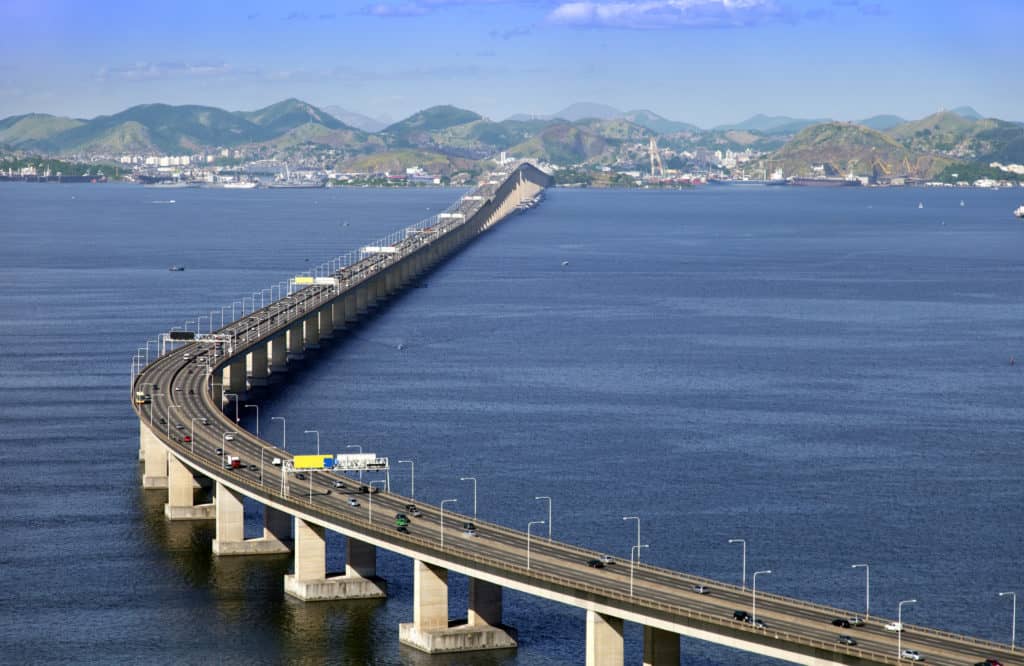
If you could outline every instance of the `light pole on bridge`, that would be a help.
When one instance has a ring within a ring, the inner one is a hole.
[[[866,577],[865,600],[865,620],[870,619],[870,569],[868,564],[853,564],[850,568],[864,568]]]
[[[745,539],[736,538],[727,540],[729,544],[738,543],[742,543],[742,578],[741,589],[745,591],[746,571],[746,559],[747,545]]]
[[[383,485],[381,487],[383,488],[387,481],[379,480],[369,481],[370,491],[368,495],[368,520],[372,525],[372,517],[373,495],[374,495],[373,488],[374,484],[378,483]]]
[[[899,601],[898,606],[898,617],[897,630],[898,639],[897,658],[898,660],[902,659],[902,635],[903,631],[902,616],[902,607],[906,604],[912,604],[917,603],[917,599]]]
[[[447,499],[441,501],[440,506],[440,531],[441,549],[444,550],[444,507],[446,503],[457,503],[457,499]]]
[[[244,407],[247,408],[254,408],[256,411],[256,424],[255,433],[256,437],[259,437],[259,409],[258,405],[252,404],[245,404]]]
[[[636,520],[636,531],[637,535],[636,540],[636,546],[639,547],[640,545],[640,516],[624,516],[623,519],[624,521],[631,520]],[[639,558],[639,551],[637,555]]]
[[[548,529],[548,540],[550,544],[552,537],[552,498],[549,496],[537,496],[534,500],[547,500],[548,506],[548,519],[547,523]]]
[[[639,562],[641,548],[649,548],[649,544],[638,544],[631,547],[630,560],[630,596],[633,596],[634,590],[634,575],[635,563]],[[634,557],[634,552],[635,554],[635,560]]]
[[[286,451],[286,421],[285,417],[271,417],[271,420],[281,420],[282,422],[283,432],[282,449]]]
[[[236,423],[240,423],[239,404],[238,399],[238,395],[235,393],[230,393],[226,392],[222,394],[225,398],[229,398],[233,397],[235,399],[236,413]]]
[[[473,485],[473,516],[475,521],[477,518],[477,479],[474,477],[460,477],[460,481],[472,481]]]
[[[410,460],[399,460],[398,463],[402,464],[406,463],[410,464],[411,468],[411,482],[410,499],[414,499],[415,491],[415,470],[414,461]]]
[[[317,451],[316,451],[319,456],[320,452],[320,434],[318,430],[303,430],[306,435],[311,433],[316,435],[316,441]]]
[[[1016,616],[1017,605],[1016,602],[1016,592],[1009,591],[1007,592],[1000,592],[998,596],[1000,597],[1007,596],[1012,596],[1013,610],[1012,614],[1011,637],[1011,652],[1015,650],[1015,638]]]
[[[752,578],[752,610],[751,625],[756,627],[756,590],[757,576],[763,574],[769,575],[773,573],[771,570],[754,571]]]
[[[529,570],[531,567],[531,550],[530,546],[531,542],[531,532],[532,526],[537,525],[544,525],[546,521],[528,521],[527,538],[527,563],[526,568]]]

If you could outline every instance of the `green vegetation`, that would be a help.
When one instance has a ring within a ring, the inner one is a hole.
[[[1024,176],[1003,171],[986,165],[974,163],[956,163],[947,166],[935,176],[935,180],[948,183],[967,182],[973,182],[980,179],[987,178],[995,180],[1004,180],[1024,182]]]
[[[120,166],[112,164],[100,163],[91,164],[87,163],[67,162],[62,160],[39,157],[25,157],[19,158],[9,157],[0,159],[0,172],[7,173],[9,169],[17,172],[24,168],[34,167],[37,174],[41,175],[47,172],[55,175],[59,173],[66,176],[97,175],[101,173],[112,180],[122,177],[122,170]]]

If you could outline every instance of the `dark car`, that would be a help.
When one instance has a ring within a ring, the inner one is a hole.
[[[739,610],[733,612],[733,617],[735,620],[747,622],[750,620],[750,614],[745,611]]]
[[[838,635],[837,642],[844,645],[853,646],[857,644],[856,640],[851,637],[852,636],[846,635]]]
[[[851,626],[850,622],[846,619],[842,618],[836,618],[831,621],[832,625],[843,628],[850,628]]]
[[[306,480],[306,476],[305,474],[300,472],[296,474],[296,478],[299,480]]]
[[[601,569],[605,568],[605,564],[598,559],[591,559],[587,561],[587,566],[597,569]]]
[[[758,618],[754,620],[748,620],[748,623],[752,623],[755,628],[763,629],[767,629],[767,626],[763,620]]]
[[[476,530],[476,527],[474,523],[470,522],[464,522],[462,526],[464,530]]]
[[[223,454],[223,449],[218,447],[218,448],[215,449],[215,453],[219,456]]]
[[[368,487],[364,485],[360,485],[357,490],[359,493],[364,494],[368,493],[369,491]]]
[[[408,527],[404,525],[399,525],[395,527],[398,532],[408,534],[409,532]]]

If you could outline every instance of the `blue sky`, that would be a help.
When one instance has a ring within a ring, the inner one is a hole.
[[[966,103],[991,116],[1023,121],[1024,0],[581,0],[383,0],[293,3],[247,2],[49,2],[45,0],[4,0],[0,5],[0,117],[33,111],[84,117],[115,112],[139,103],[206,104],[236,110],[257,108],[289,97],[397,119],[431,105],[451,103],[499,120],[515,113],[550,114],[575,101],[596,101],[624,109],[646,108],[665,116],[707,126],[737,121],[756,113],[851,120],[885,112],[913,118]]]

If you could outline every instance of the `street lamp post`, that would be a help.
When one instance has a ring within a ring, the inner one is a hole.
[[[191,417],[191,433],[190,437],[191,443],[191,451],[194,455],[195,451],[195,417]]]
[[[346,445],[346,448],[356,448],[359,454],[360,452],[360,455],[363,451],[361,445],[355,444],[353,445]],[[358,477],[361,481],[362,477],[362,472],[361,468],[358,472]]]
[[[870,615],[870,569],[868,564],[853,564],[850,568],[864,568],[866,577],[865,600],[865,620],[869,619]]]
[[[170,413],[171,409],[177,409],[179,405],[173,404],[173,402],[168,404],[166,411],[166,434],[169,438],[170,421],[171,421],[170,417]]]
[[[549,496],[537,496],[534,500],[547,500],[548,506],[548,519],[547,523],[548,527],[548,540],[550,544],[552,537],[552,498]]]
[[[245,404],[244,407],[249,408],[254,408],[256,411],[256,426],[255,433],[256,437],[259,437],[259,409],[258,405],[252,404]]]
[[[742,568],[741,589],[745,591],[746,571],[746,561],[747,545],[745,539],[736,538],[734,539],[729,539],[727,542],[731,544],[736,543],[742,543]]]
[[[239,407],[238,396],[236,393],[223,393],[223,397],[229,398],[233,397],[235,399],[236,413],[236,423],[240,423]]]
[[[527,538],[527,563],[526,568],[529,570],[531,567],[531,550],[530,546],[531,542],[531,532],[532,526],[537,525],[541,525],[545,524],[545,521],[528,521]]]
[[[458,499],[447,499],[441,501],[440,506],[440,527],[441,549],[444,550],[444,507],[446,503],[456,503]]]
[[[375,483],[379,483],[383,485],[387,482],[380,480],[376,480],[369,483],[371,490],[368,495],[368,520],[372,525],[372,517],[373,495],[372,488]]]
[[[770,570],[755,571],[752,576],[752,613],[751,624],[755,625],[757,617],[756,616],[756,586],[757,576],[761,574],[765,574],[769,575],[773,572]]]
[[[636,546],[640,547],[640,520],[639,516],[626,516],[622,518],[624,521],[631,520],[636,520],[637,531]],[[638,556],[639,558],[639,551]]]
[[[472,481],[473,485],[473,515],[475,521],[477,518],[477,479],[474,477],[460,477],[460,481]]]
[[[311,433],[316,435],[316,439],[317,453],[319,456],[320,452],[320,434],[318,430],[304,430],[305,435]]]
[[[902,605],[918,603],[916,599],[911,599],[898,602],[898,639],[897,658],[898,660],[902,658],[902,635],[903,631],[902,616]]]
[[[640,551],[641,548],[649,548],[649,544],[638,544],[631,547],[630,560],[630,596],[633,596],[634,588],[634,575],[635,563],[639,563]],[[634,557],[634,552],[635,554],[635,560]]]
[[[282,422],[283,433],[282,448],[284,450],[286,450],[286,421],[285,417],[271,417],[271,420],[281,420]]]
[[[999,597],[1007,596],[1011,596],[1013,605],[1011,633],[1011,652],[1015,650],[1015,638],[1016,616],[1017,605],[1016,602],[1016,592],[1000,592]]]
[[[397,462],[402,464],[406,463],[410,464],[411,468],[411,484],[410,499],[414,499],[415,489],[415,468],[413,460],[400,460]]]

